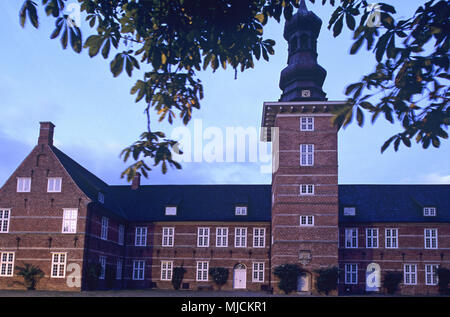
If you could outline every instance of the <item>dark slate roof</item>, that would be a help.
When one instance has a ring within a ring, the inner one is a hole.
[[[450,185],[339,185],[339,222],[345,224],[350,223],[401,222],[450,222]],[[436,207],[437,215],[427,217],[423,215],[423,207]],[[343,216],[343,207],[356,207],[356,216]]]

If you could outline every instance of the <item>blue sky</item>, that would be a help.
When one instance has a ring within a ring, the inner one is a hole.
[[[135,102],[130,90],[135,81],[140,78],[137,72],[133,78],[122,75],[114,79],[109,70],[109,62],[101,57],[89,58],[85,50],[79,55],[69,49],[63,50],[58,40],[50,40],[49,36],[53,30],[54,21],[40,12],[41,24],[38,30],[28,25],[23,30],[19,24],[18,14],[22,1],[5,0],[0,2],[0,28],[6,45],[0,52],[0,144],[0,184],[4,183],[37,142],[39,121],[51,121],[56,125],[55,136],[55,145],[109,184],[126,184],[125,180],[120,178],[120,173],[128,166],[119,157],[121,150],[136,140],[145,128],[144,104]],[[380,148],[386,139],[398,131],[398,127],[379,119],[374,126],[367,122],[363,129],[353,125],[339,132],[339,184],[450,183],[450,145],[448,141],[443,143],[439,149],[431,148],[425,151],[415,144],[409,149],[402,146],[398,153],[390,149],[381,155]],[[199,74],[206,91],[201,110],[194,113],[194,118],[202,120],[203,127],[217,127],[224,130],[228,127],[260,127],[263,101],[277,101],[281,93],[278,86],[280,72],[287,64],[287,44],[282,36],[284,20],[279,24],[272,20],[265,29],[265,37],[276,40],[275,55],[267,62],[261,60],[255,64],[255,68],[238,74],[236,81],[232,70],[206,71]],[[350,32],[345,32],[336,39],[326,27],[333,8],[328,6],[322,7],[318,0],[316,5],[306,4],[324,21],[318,43],[318,61],[328,72],[323,89],[330,100],[343,100],[346,85],[355,81],[374,68],[374,55],[363,50],[355,57],[348,54],[352,42]],[[183,163],[183,170],[169,170],[168,174],[162,175],[157,167],[145,184],[202,184],[271,183],[271,176],[260,172],[260,164],[252,162],[232,163],[193,163]],[[422,1],[388,1],[396,6],[399,17],[409,16]],[[170,135],[173,128],[182,125],[178,120],[173,127],[166,123],[158,125],[153,124],[152,128],[165,131]],[[81,29],[89,31],[84,21]],[[154,113],[153,122],[157,121]]]

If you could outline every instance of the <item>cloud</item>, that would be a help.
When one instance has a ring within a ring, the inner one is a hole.
[[[32,151],[32,147],[25,143],[12,138],[0,130],[0,186],[2,186],[28,154]]]
[[[434,184],[450,184],[450,174],[448,175],[443,175],[436,173],[430,173],[423,176],[423,180],[425,183]]]

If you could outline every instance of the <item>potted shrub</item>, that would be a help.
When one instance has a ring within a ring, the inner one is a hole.
[[[404,275],[400,272],[388,272],[384,275],[383,286],[386,289],[387,293],[391,295],[395,293],[398,289],[398,287]]]
[[[297,290],[298,281],[298,277],[303,271],[298,265],[292,264],[286,264],[275,267],[274,273],[280,280],[279,285],[278,283],[279,288],[285,292],[286,295],[293,291]]]
[[[213,267],[209,269],[209,273],[211,276],[213,280],[217,285],[219,289],[220,290],[223,285],[227,282],[229,273],[228,269],[221,267]]]
[[[186,269],[182,267],[176,267],[174,269],[173,267],[172,278],[171,282],[175,290],[178,290],[180,288],[185,272],[186,274]]]
[[[337,267],[333,267],[329,268],[316,270],[317,275],[316,280],[316,286],[319,293],[325,293],[325,295],[327,295],[333,290],[337,290],[338,272],[339,272]]]
[[[443,268],[439,267],[436,271],[436,273],[438,277],[438,285],[439,293],[442,295],[449,295],[450,293],[449,285],[450,281],[450,270],[446,268]]]
[[[24,280],[24,285],[27,289],[28,290],[35,290],[35,288],[38,282],[44,275],[43,271],[37,266],[28,263],[24,263],[24,267],[16,266],[15,268],[17,271],[16,275],[17,274],[18,276],[22,276]]]

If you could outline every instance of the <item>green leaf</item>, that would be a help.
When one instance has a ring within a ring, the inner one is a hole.
[[[359,126],[363,126],[364,120],[364,116],[362,111],[358,106],[357,111],[357,121]]]
[[[346,17],[346,23],[350,30],[355,30],[355,28],[356,22],[354,16],[349,13],[345,15]]]
[[[104,59],[107,59],[108,58],[111,44],[111,41],[107,39],[105,45],[104,45],[101,53]]]
[[[119,76],[123,69],[123,67],[124,59],[121,53],[118,53],[110,64],[110,68],[113,75],[115,77]]]
[[[341,33],[343,25],[343,15],[341,15],[339,19],[338,19],[334,25],[333,30],[333,36],[336,37]]]

